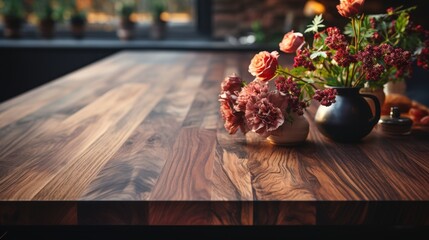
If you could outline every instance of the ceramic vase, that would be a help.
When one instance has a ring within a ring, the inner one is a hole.
[[[328,107],[320,105],[315,116],[315,122],[318,129],[324,136],[339,142],[355,142],[360,140],[369,134],[373,128],[378,123],[380,116],[380,104],[377,98],[373,95],[359,93],[360,88],[350,88],[334,87],[337,91],[336,102]],[[375,109],[375,115],[372,114],[370,107],[364,97],[371,99],[374,103]]]
[[[385,101],[386,96],[384,92],[384,89],[380,88],[372,89],[374,88],[361,88],[360,91],[361,94],[365,94],[374,95],[378,99],[380,107],[382,107]],[[373,116],[376,113],[374,101],[367,97],[364,97],[371,109]]]
[[[294,113],[292,115],[293,120],[291,123],[285,121],[277,130],[273,131],[271,135],[267,138],[269,142],[275,145],[284,146],[291,146],[298,145],[304,143],[307,138],[309,131],[309,124],[306,118],[302,114],[301,116]]]

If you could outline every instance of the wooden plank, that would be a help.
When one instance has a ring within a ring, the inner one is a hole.
[[[14,157],[17,159],[24,159],[25,161],[22,165],[16,168],[7,176],[0,178],[0,197],[10,196],[10,199],[31,199],[49,182],[58,174],[61,174],[57,178],[62,183],[67,185],[67,181],[62,176],[73,163],[85,155],[85,151],[101,136],[125,115],[132,108],[133,104],[144,91],[147,90],[148,85],[126,84],[121,87],[110,91],[83,109],[63,121],[57,129],[51,129],[51,133],[47,135],[43,145],[42,146],[46,149],[40,153],[46,153],[33,156],[31,154],[31,149],[27,157],[25,152]],[[82,191],[76,186],[69,186],[77,191]],[[84,164],[83,166],[76,166],[77,170],[85,168]],[[65,199],[61,196],[54,196],[54,199]],[[64,192],[60,189],[53,189],[62,192]],[[69,172],[71,177],[75,174]],[[116,142],[112,141],[114,147]],[[41,150],[36,148],[37,152]]]
[[[154,187],[153,191],[150,196],[150,200],[154,201],[171,200],[211,200],[211,194],[209,190],[211,185],[211,178],[213,167],[213,163],[215,152],[215,132],[210,130],[205,130],[197,128],[182,128],[178,135],[175,143],[158,180]]]
[[[165,85],[173,83],[167,94],[158,94],[155,96],[163,96],[162,100],[156,105],[148,116],[137,128],[133,134],[114,156],[91,184],[84,195],[82,199],[91,200],[102,199],[147,200],[152,189],[161,171],[173,143],[183,121],[189,110],[194,97],[190,92],[196,92],[203,79],[207,67],[201,66],[200,70],[187,76],[181,76],[183,71],[183,67],[171,69],[171,76],[163,79]],[[206,61],[199,61],[203,63]]]
[[[16,225],[20,226],[31,225],[43,226],[56,225],[71,226],[79,224],[78,223],[77,205],[75,202],[53,201],[48,202],[14,201],[1,202],[0,213],[0,226],[11,226]]]

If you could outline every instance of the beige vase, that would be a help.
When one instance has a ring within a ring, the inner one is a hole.
[[[302,144],[307,139],[309,131],[309,124],[307,120],[304,116],[300,116],[296,114],[293,114],[293,122],[291,123],[286,122],[276,130],[272,132],[272,134],[267,138],[269,142],[275,145],[286,146],[292,146]]]
[[[388,81],[384,86],[384,91],[386,95],[392,94],[398,94],[405,95],[406,93],[407,86],[405,81]]]
[[[367,94],[374,95],[378,100],[380,104],[380,107],[381,109],[385,101],[385,93],[383,89],[381,88],[374,89],[370,88],[361,88],[359,92],[362,94]],[[375,103],[370,98],[366,98],[365,96],[365,99],[369,105],[371,109],[373,115],[375,115]]]

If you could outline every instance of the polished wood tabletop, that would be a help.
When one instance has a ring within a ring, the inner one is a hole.
[[[306,143],[295,147],[277,147],[253,133],[230,135],[225,131],[219,112],[218,96],[221,82],[225,76],[235,72],[249,81],[253,79],[247,71],[250,59],[256,53],[212,52],[123,51],[0,104],[0,224],[257,224],[331,224],[392,223],[429,224],[429,131],[415,128],[409,136],[391,136],[383,134],[377,126],[362,142],[348,144],[336,143],[322,136],[315,127],[313,120],[317,105],[311,106],[305,114],[310,123],[310,133]]]

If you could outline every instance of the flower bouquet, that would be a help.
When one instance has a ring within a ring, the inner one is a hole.
[[[221,114],[225,122],[224,126],[230,134],[235,134],[239,129],[245,134],[250,131],[255,132],[264,137],[271,137],[271,141],[276,144],[287,145],[294,145],[302,142],[307,138],[309,126],[305,118],[302,117],[312,98],[318,100],[323,105],[328,106],[335,102],[335,89],[317,89],[315,85],[310,81],[290,76],[287,74],[282,74],[282,69],[278,62],[279,54],[277,51],[270,52],[262,51],[254,56],[249,66],[249,72],[256,78],[248,84],[237,75],[233,74],[225,78],[221,85],[221,92],[219,96]],[[289,46],[296,49],[304,42],[302,37],[294,38],[288,42]],[[289,135],[288,139],[282,139],[283,134]],[[274,85],[267,84],[275,78]],[[291,133],[292,130],[299,130],[295,133]]]
[[[292,31],[286,34],[279,45],[281,51],[285,53],[295,53],[293,68],[289,69],[278,64],[279,53],[275,51],[270,53],[265,51],[259,53],[251,60],[249,71],[255,78],[251,83],[245,84],[238,75],[233,75],[226,78],[222,84],[219,99],[221,103],[221,112],[225,123],[225,127],[231,135],[239,129],[244,133],[252,131],[267,137],[284,124],[292,124],[295,116],[300,116],[309,105],[312,99],[319,101],[321,105],[318,109],[315,117],[315,121],[318,128],[324,135],[334,140],[343,141],[357,141],[367,135],[377,123],[380,116],[380,105],[377,99],[371,95],[359,94],[359,90],[366,84],[384,84],[386,80],[394,71],[396,75],[407,73],[410,68],[413,54],[397,45],[392,44],[388,41],[375,41],[377,31],[371,24],[371,20],[360,12],[365,0],[341,0],[337,8],[340,15],[349,19],[350,22],[344,33],[336,27],[324,27],[322,15],[316,16],[304,33],[313,33],[311,41],[306,41],[303,34]],[[376,108],[375,115],[371,113],[369,106],[363,97],[371,98]],[[274,90],[268,83],[274,80]]]

